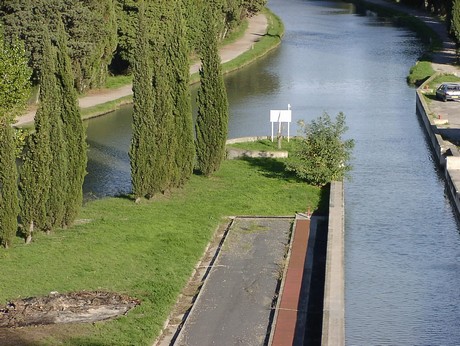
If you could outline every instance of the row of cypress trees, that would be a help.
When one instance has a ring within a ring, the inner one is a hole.
[[[228,118],[228,105],[217,46],[217,26],[214,19],[216,8],[214,1],[209,1],[203,16],[204,22],[200,50],[202,65],[200,70],[201,80],[198,99],[199,107],[196,125],[196,146],[194,139],[190,93],[189,88],[189,50],[186,38],[186,27],[183,14],[178,10],[180,1],[161,0],[147,5],[143,1],[139,6],[138,32],[135,53],[133,91],[134,95],[133,132],[130,153],[133,193],[136,200],[142,197],[149,198],[158,193],[165,193],[173,188],[182,187],[192,174],[195,163],[195,146],[196,148],[196,168],[206,176],[216,171],[224,157]],[[153,26],[145,25],[149,21]]]
[[[195,166],[206,177],[216,171],[224,158],[228,116],[228,106],[217,47],[218,25],[214,20],[216,8],[214,2],[209,2],[203,17],[204,22],[200,49],[202,64],[200,72],[201,82],[198,99],[199,105],[195,144],[194,138],[189,83],[189,52],[185,32],[186,28],[182,13],[176,9],[179,1],[158,0],[154,3],[140,4],[133,89],[134,93],[133,137],[130,152],[132,171],[133,194],[136,198],[152,196],[184,185],[192,174]],[[3,147],[11,161],[8,170],[2,171],[1,192],[1,209],[8,212],[1,217],[0,241],[8,248],[17,229],[17,218],[19,214],[29,243],[34,232],[39,230],[48,232],[57,227],[66,227],[74,221],[82,204],[82,187],[87,159],[84,131],[77,103],[63,23],[56,18],[56,34],[52,39],[48,30],[44,30],[43,63],[40,70],[41,91],[40,102],[35,121],[35,132],[29,136],[19,179],[19,199],[16,181],[18,176],[15,163],[14,148]],[[11,131],[0,131],[1,143],[13,143]],[[4,227],[4,220],[13,220],[8,227]],[[11,121],[1,129],[11,130]],[[3,179],[7,172],[9,180]]]
[[[36,113],[35,124],[35,132],[29,136],[19,178],[19,200],[16,182],[10,184],[7,188],[16,190],[8,197],[10,205],[15,205],[11,210],[10,217],[18,219],[18,213],[28,242],[31,242],[33,232],[39,230],[48,232],[58,227],[65,227],[73,223],[82,205],[82,187],[86,169],[86,151],[85,134],[78,105],[77,95],[74,87],[70,60],[67,50],[66,36],[63,24],[60,20],[56,19],[56,32],[55,37],[51,38],[47,28],[44,29],[43,63],[40,70],[41,91],[39,108]],[[18,227],[17,220],[8,231],[2,227],[0,236],[3,245],[8,248]],[[16,164],[9,167],[9,171],[16,172]],[[8,139],[2,139],[2,143],[8,143]],[[7,187],[3,185],[2,190]]]

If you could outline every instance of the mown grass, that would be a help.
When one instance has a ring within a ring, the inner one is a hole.
[[[407,82],[412,85],[420,85],[425,81],[431,76],[433,75],[435,71],[434,71],[432,67],[431,62],[427,61],[419,61],[410,69],[409,74],[407,78]]]
[[[120,108],[121,106],[132,103],[133,98],[132,94],[124,97],[111,101],[104,103],[91,107],[85,108],[81,108],[81,116],[83,120],[89,119],[95,117],[106,114]]]
[[[2,278],[0,303],[20,297],[44,295],[52,291],[64,292],[84,290],[103,290],[120,292],[141,299],[142,303],[128,314],[113,321],[87,325],[85,335],[69,335],[64,341],[56,336],[48,336],[46,345],[149,345],[159,333],[171,308],[216,228],[230,215],[292,215],[296,211],[304,211],[309,205],[313,210],[318,206],[324,190],[310,186],[285,173],[283,163],[273,159],[250,159],[244,160],[225,161],[219,171],[213,177],[193,176],[184,189],[176,191],[171,196],[162,196],[136,204],[127,197],[109,198],[90,202],[84,206],[76,226],[54,232],[50,235],[38,234],[31,245],[23,245],[18,237],[12,249],[0,251],[0,274]]]
[[[132,83],[133,79],[133,75],[110,75],[112,76],[108,76],[105,84],[105,88],[110,89],[115,89]]]
[[[440,74],[434,78],[429,82],[429,86],[434,88],[434,87],[439,85],[439,84],[447,82],[451,82],[455,83],[460,82],[460,77],[450,74]]]

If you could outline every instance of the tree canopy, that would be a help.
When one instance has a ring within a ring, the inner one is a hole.
[[[67,48],[71,58],[74,77],[74,85],[80,93],[91,88],[103,86],[110,66],[115,73],[131,72],[134,61],[136,35],[138,26],[138,15],[139,1],[135,0],[12,0],[0,2],[0,21],[5,27],[5,34],[8,40],[17,37],[24,40],[29,64],[33,68],[35,82],[39,81],[39,72],[43,59],[42,41],[42,27],[50,26],[52,33],[56,29],[53,17],[59,17],[64,24],[67,37]],[[212,0],[216,8],[216,19],[219,24],[219,37],[223,38],[247,17],[260,10],[266,4],[266,0]],[[183,13],[187,29],[184,38],[192,51],[198,47],[201,30],[203,6],[208,2],[204,0],[178,0],[175,10]],[[153,1],[146,1],[147,11],[151,11],[157,4]],[[154,19],[149,14],[147,20]],[[154,25],[147,21],[148,26]]]

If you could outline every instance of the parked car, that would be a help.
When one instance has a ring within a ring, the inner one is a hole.
[[[460,84],[452,83],[443,83],[437,88],[436,93],[436,98],[443,101],[451,100],[460,99]]]

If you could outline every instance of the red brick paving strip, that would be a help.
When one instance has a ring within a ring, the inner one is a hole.
[[[276,346],[293,345],[295,333],[298,311],[298,306],[306,256],[310,229],[310,220],[304,219],[297,219],[295,227],[288,267],[282,291],[276,319],[272,342],[271,346]]]

